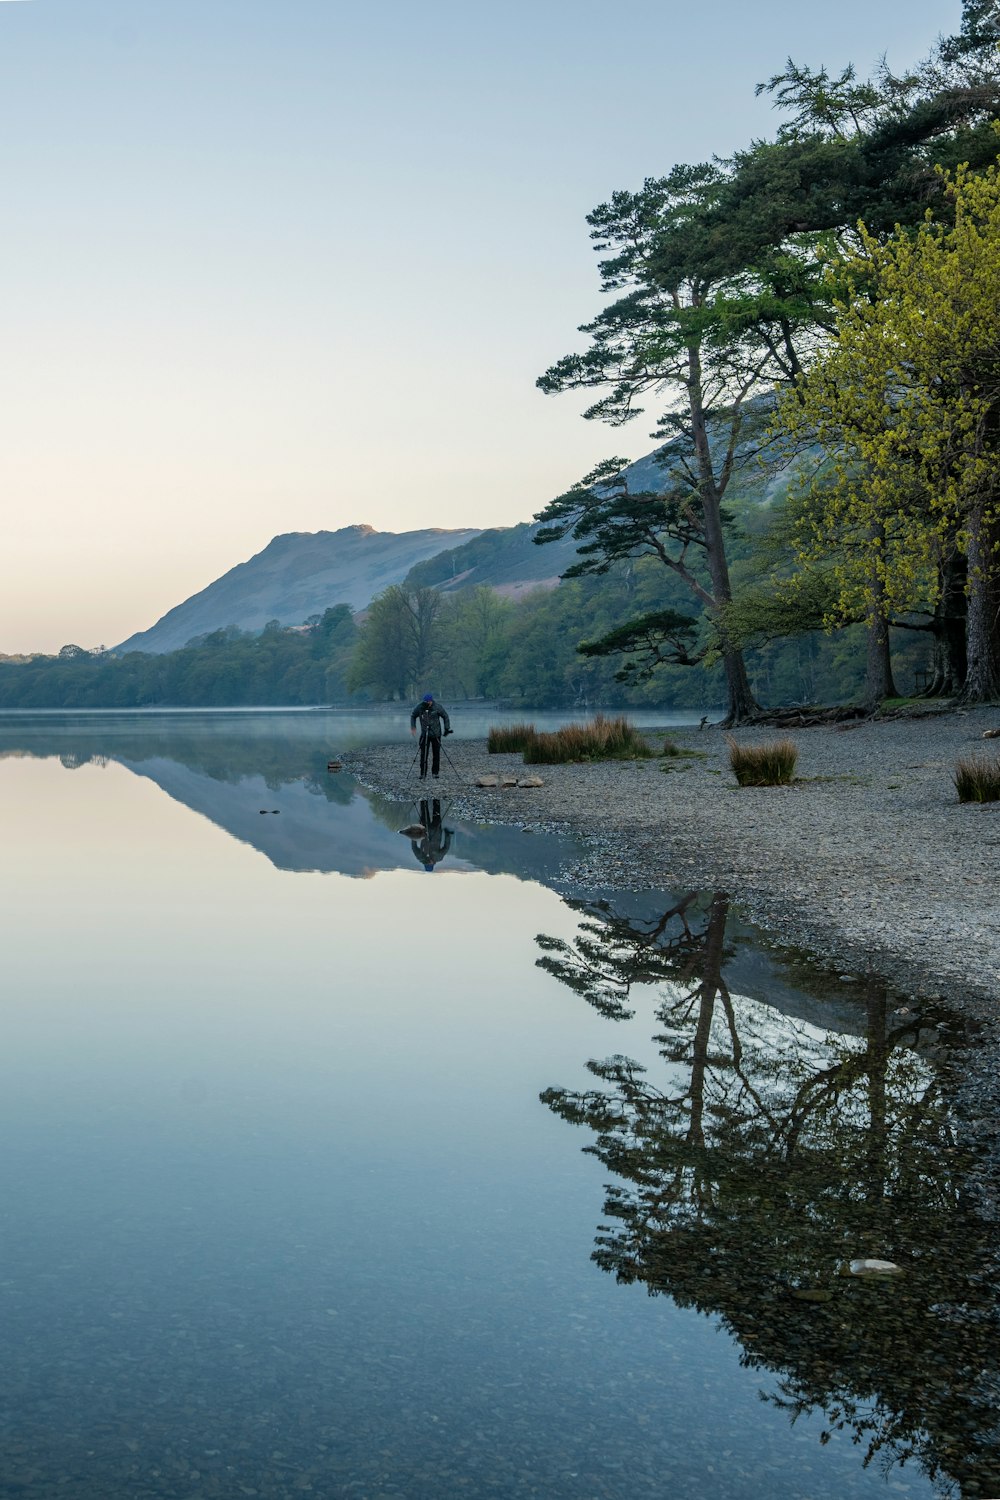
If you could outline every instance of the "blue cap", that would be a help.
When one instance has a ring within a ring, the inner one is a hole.
[[[425,863],[423,869],[428,872],[433,872],[435,867],[433,863]]]
[[[426,703],[434,702],[433,695],[429,693],[424,695],[422,701]]]

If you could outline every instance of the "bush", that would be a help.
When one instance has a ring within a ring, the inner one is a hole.
[[[730,765],[739,786],[764,786],[787,785],[792,782],[798,753],[796,743],[787,737],[757,745],[744,745],[727,736]]]
[[[589,724],[565,726],[552,733],[533,734],[524,748],[524,761],[528,764],[552,764],[593,760],[650,758],[653,753],[646,741],[625,716],[609,718],[599,713]]]
[[[665,758],[673,758],[681,756],[683,753],[673,740],[667,739],[663,741],[662,754]]]
[[[534,724],[521,722],[503,726],[491,726],[488,732],[487,747],[489,753],[520,753],[524,750],[528,742],[535,734]]]
[[[958,761],[953,773],[953,779],[960,802],[975,802],[982,803],[1000,800],[1000,758],[974,754]]]

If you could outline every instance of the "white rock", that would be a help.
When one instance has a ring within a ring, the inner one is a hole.
[[[527,777],[520,780],[517,784],[523,788],[534,788],[541,787],[544,783],[540,777]]]
[[[482,776],[477,779],[476,786],[484,788],[495,788],[498,784],[498,778],[495,776]]]
[[[852,1260],[849,1265],[850,1274],[857,1276],[902,1274],[902,1267],[889,1261],[873,1258],[863,1258]]]

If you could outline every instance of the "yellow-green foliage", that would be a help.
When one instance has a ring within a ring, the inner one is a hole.
[[[523,759],[528,764],[547,764],[606,759],[643,759],[651,757],[654,752],[625,715],[610,718],[598,713],[589,724],[565,726],[554,732],[534,734],[525,745]]]
[[[996,167],[978,176],[964,169],[944,176],[952,219],[936,223],[929,213],[915,235],[901,230],[882,243],[860,226],[857,254],[829,266],[830,283],[839,289],[837,335],[798,386],[779,403],[779,424],[793,441],[817,438],[825,456],[796,486],[801,510],[794,546],[802,563],[832,562],[835,596],[827,623],[855,617],[874,601],[884,608],[913,608],[934,602],[939,561],[953,548],[963,552],[996,521],[1000,478],[1000,333],[1000,177]]]
[[[741,744],[727,735],[730,764],[739,786],[763,786],[786,785],[792,783],[797,757],[797,747],[794,741],[786,737],[756,745]]]

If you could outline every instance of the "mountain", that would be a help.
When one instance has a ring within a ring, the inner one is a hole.
[[[415,587],[438,587],[443,593],[479,585],[487,585],[508,596],[524,592],[531,588],[554,587],[560,576],[576,558],[576,546],[571,538],[541,546],[535,544],[533,538],[539,528],[539,523],[522,523],[511,527],[486,529],[470,541],[448,548],[413,566],[405,582]]]
[[[367,525],[354,525],[331,532],[281,534],[273,539],[268,546],[171,610],[147,630],[136,633],[114,649],[120,654],[131,651],[161,653],[181,648],[192,639],[231,625],[254,632],[274,618],[283,624],[296,624],[341,602],[363,609],[380,590],[402,581],[415,564],[479,536],[477,528],[450,530],[432,528],[402,533],[380,532]]]
[[[449,592],[484,584],[507,596],[516,596],[537,588],[554,587],[563,573],[577,560],[576,544],[571,535],[538,547],[533,540],[542,523],[536,522],[483,530],[471,540],[451,545],[412,567],[405,581],[415,587],[426,586]],[[732,489],[745,501],[758,505],[768,504],[787,482],[787,471],[769,472],[755,462],[755,447],[761,422],[774,406],[770,397],[759,397],[747,403],[749,435]],[[623,470],[630,493],[664,493],[669,483],[669,470],[661,460],[666,448],[659,448],[631,463]],[[716,448],[729,438],[724,425],[709,429]]]

